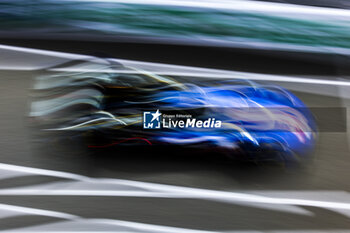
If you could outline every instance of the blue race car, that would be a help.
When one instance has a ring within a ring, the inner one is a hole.
[[[102,148],[114,146],[143,145],[172,145],[190,148],[202,148],[206,149],[219,148],[229,152],[232,157],[244,154],[246,159],[253,160],[269,159],[293,160],[310,152],[314,146],[316,134],[316,126],[309,110],[296,96],[281,87],[234,79],[222,81],[197,78],[181,77],[166,77],[123,66],[119,64],[98,64],[98,73],[94,64],[94,72],[89,71],[81,72],[66,72],[38,77],[34,88],[37,97],[32,104],[31,116],[39,120],[40,126],[43,130],[66,132],[78,137],[88,133],[98,135],[99,139],[88,146],[92,148]],[[91,65],[87,62],[83,62],[84,70]],[[277,154],[277,157],[270,154]]]

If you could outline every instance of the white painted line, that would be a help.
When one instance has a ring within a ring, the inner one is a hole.
[[[204,0],[200,1],[190,0],[126,0],[73,0],[77,2],[104,2],[113,3],[134,4],[157,5],[167,6],[188,7],[193,7],[225,10],[244,11],[266,13],[275,13],[280,14],[287,13],[286,17],[293,14],[298,15],[319,16],[330,17],[334,17],[338,18],[342,17],[346,19],[350,17],[350,11],[346,9],[342,9],[321,7],[300,5],[282,3],[265,2],[259,1],[233,0],[228,1],[222,0]],[[72,2],[72,0],[67,0],[70,2]]]
[[[350,86],[350,82],[346,81],[329,80],[313,78],[307,78],[276,75],[271,75],[232,71],[184,66],[156,63],[136,61],[121,59],[109,59],[123,64],[127,66],[132,66],[139,69],[148,71],[158,75],[166,75],[209,78],[228,79],[233,80],[237,79],[244,80],[272,81],[281,82],[327,85],[342,86]],[[59,52],[35,49],[18,47],[14,46],[0,45],[0,49],[4,49],[35,54],[37,55],[50,56],[69,59],[80,59],[89,61],[94,63],[107,64],[104,60],[90,56],[68,53]],[[95,69],[69,68],[56,68],[50,69],[51,71],[74,72],[101,72],[101,70]],[[107,69],[102,72],[116,73],[137,74],[139,73],[137,71],[125,70],[117,70]],[[39,69],[39,67],[11,67],[11,69],[20,70],[22,69],[27,70],[33,69],[31,70]],[[167,71],[172,70],[174,71]]]
[[[3,169],[13,171],[20,171],[32,174],[51,176],[76,180],[86,182],[86,186],[97,183],[101,184],[122,185],[126,187],[144,189],[144,191],[131,191],[90,190],[86,188],[84,190],[54,189],[49,190],[41,189],[30,189],[29,187],[23,188],[4,189],[0,190],[0,195],[36,195],[41,196],[45,195],[50,196],[129,196],[148,197],[171,198],[193,198],[210,200],[224,202],[241,202],[258,203],[280,205],[287,205],[308,206],[336,210],[350,210],[350,202],[342,202],[324,201],[285,197],[281,198],[275,197],[270,197],[261,195],[224,191],[220,191],[169,185],[127,180],[99,178],[92,178],[76,174],[42,169],[19,166],[0,163],[0,169]]]
[[[24,207],[12,205],[2,204],[0,204],[0,211],[3,210],[12,211],[26,214],[37,215],[52,217],[66,219],[70,219],[70,220],[78,218],[77,217],[77,216],[60,212],[44,210],[33,208]]]
[[[40,55],[56,57],[60,58],[71,59],[79,59],[86,60],[94,58],[95,57],[90,56],[74,54],[70,53],[58,52],[54,51],[44,50],[29,48],[13,46],[4,45],[0,44],[0,49],[7,50],[15,51],[24,53],[28,53]]]
[[[86,181],[90,180],[90,178],[72,173],[63,172],[59,171],[49,170],[44,169],[27,167],[23,166],[12,165],[10,164],[0,163],[0,169],[4,170],[13,171],[17,171],[23,173],[33,174],[38,175],[49,176],[61,178],[77,180]]]
[[[104,226],[114,226],[114,232],[135,232],[135,230],[139,230],[136,232],[153,232],[176,233],[180,232],[191,233],[214,233],[210,231],[195,230],[183,228],[171,227],[159,225],[148,224],[126,221],[117,220],[109,219],[86,219],[76,215],[73,215],[62,212],[52,211],[34,208],[23,207],[19,206],[12,205],[0,204],[0,210],[6,210],[13,211],[26,214],[44,216],[70,220],[69,221],[46,224],[35,226],[24,227],[20,229],[14,229],[6,231],[0,231],[3,232],[51,232],[49,233],[58,232],[90,232],[102,232],[107,233],[103,230]],[[101,230],[74,231],[66,231],[60,229],[68,229],[73,227],[73,226],[77,227],[82,228],[89,223],[91,230],[96,224],[96,228],[102,226]],[[121,228],[121,231],[117,230]],[[124,229],[129,228],[131,229]]]

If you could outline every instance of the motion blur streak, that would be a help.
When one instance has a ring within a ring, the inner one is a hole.
[[[232,71],[213,69],[166,64],[136,61],[121,59],[108,59],[125,65],[126,66],[130,66],[159,75],[179,76],[198,77],[222,79],[232,79],[232,77],[245,80],[272,81],[298,83],[313,84],[327,85],[342,86],[350,86],[350,81],[331,80],[314,78],[297,77],[277,75],[271,75],[252,73]],[[27,48],[12,46],[0,45],[0,49],[11,51],[17,51],[20,53],[16,56],[20,57],[22,52],[37,55],[38,65],[40,60],[44,60],[48,57],[54,57],[67,59],[68,62],[71,59],[86,60],[98,64],[106,64],[105,60],[94,57],[76,54]],[[74,67],[52,68],[48,67],[48,71],[65,72],[99,72],[102,70],[96,69],[92,69],[88,67],[82,67],[78,68]],[[0,70],[39,70],[43,68],[41,65],[35,66],[29,66],[24,64],[20,66],[10,66],[0,65]],[[138,74],[138,71],[128,70],[117,70],[107,69],[103,72],[110,73],[133,74]]]
[[[119,122],[125,125],[127,124],[123,121],[119,119],[114,119],[103,117],[105,118],[100,118],[96,119],[81,123],[77,125],[72,126],[63,128],[53,129],[51,130],[67,130],[77,128],[88,124],[93,123],[97,121],[109,120],[113,120],[117,122]],[[50,130],[52,129],[48,129],[46,130]]]
[[[179,0],[164,0],[166,1],[158,0],[61,0],[61,2],[81,2],[120,3],[128,4],[147,5],[160,5],[171,6],[190,7],[209,8],[214,9],[245,10],[261,12],[278,13],[304,14],[308,14],[314,16],[323,16],[346,17],[350,17],[349,13],[350,11],[345,9],[328,8],[309,6],[297,5],[285,3],[282,4],[278,3],[267,2],[259,1],[259,2],[247,0],[205,0],[201,1]]]
[[[158,75],[180,76],[195,77],[200,77],[222,79],[232,79],[233,75],[237,79],[241,79],[245,80],[247,79],[251,80],[266,81],[291,82],[292,83],[317,84],[324,85],[347,86],[350,86],[350,82],[346,81],[327,80],[314,78],[309,78],[295,77],[276,75],[268,75],[252,73],[221,70],[217,70],[203,69],[203,73],[195,72],[191,73],[191,72],[177,72],[157,71],[153,72]],[[97,72],[97,70],[85,69],[56,68],[58,69],[48,69],[51,71],[74,72]],[[127,71],[110,71],[106,71],[112,73],[132,74],[136,74],[139,72]],[[222,72],[215,74],[216,73],[210,74],[206,73],[205,70],[208,70],[212,72]],[[114,61],[122,62],[121,60],[117,59]],[[181,69],[180,65],[177,69]],[[224,71],[227,74],[223,74]],[[184,67],[187,68],[192,68],[190,67]],[[199,70],[200,68],[195,67]],[[155,65],[158,63],[154,63]]]
[[[12,26],[8,28],[8,24],[2,25],[2,18],[0,18],[0,26],[6,29],[0,34],[18,33],[22,35],[31,30],[41,34],[46,38],[75,38],[87,40],[94,36],[107,41],[113,38],[121,38],[125,40],[137,39],[151,42],[183,44],[209,45],[259,49],[338,54],[350,55],[349,37],[349,25],[350,15],[349,10],[275,3],[236,0],[232,1],[163,1],[146,1],[142,0],[128,1],[98,1],[90,0],[76,1],[72,0],[58,1],[43,0],[30,2],[24,1],[31,10],[28,14],[23,14],[23,5],[8,1],[2,1],[2,11],[5,19],[11,18]]]
[[[350,156],[349,112],[350,100],[350,0],[0,0],[0,182],[0,232],[17,233],[234,233],[350,233],[350,184],[349,180]]]
[[[59,182],[47,185],[42,185],[30,187],[6,189],[0,189],[0,195],[11,195],[15,196],[19,195],[54,196],[119,196],[161,198],[185,198],[204,199],[228,203],[246,202],[271,204],[276,205],[286,205],[309,206],[335,210],[340,210],[342,214],[344,210],[350,211],[350,203],[315,200],[310,200],[294,198],[288,198],[268,197],[267,194],[263,195],[258,195],[234,192],[210,190],[177,186],[144,182],[117,179],[97,178],[93,178],[70,173],[41,169],[5,164],[0,164],[0,169],[15,171],[20,171],[24,173],[51,176],[76,180],[84,182],[84,183]],[[106,187],[121,189],[120,191],[116,190],[89,190],[89,187],[94,187],[95,184],[102,185],[106,185]],[[82,189],[69,189],[69,187],[76,185]],[[346,212],[349,217],[350,213]]]

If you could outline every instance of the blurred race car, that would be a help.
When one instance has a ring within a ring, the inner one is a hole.
[[[34,89],[34,98],[31,108],[31,114],[43,131],[66,132],[79,137],[88,134],[98,135],[99,140],[87,145],[91,148],[103,148],[115,146],[146,145],[153,146],[164,145],[206,149],[218,148],[223,149],[232,157],[241,156],[249,160],[270,160],[293,161],[308,154],[314,146],[316,126],[309,110],[296,96],[281,87],[270,85],[264,85],[244,80],[214,80],[201,78],[161,76],[147,71],[125,66],[119,63],[106,60],[102,62],[80,61],[71,62],[60,72],[37,77]]]

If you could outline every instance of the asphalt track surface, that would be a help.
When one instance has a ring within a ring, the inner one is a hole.
[[[6,70],[3,65],[0,74],[0,204],[0,230],[18,232],[159,232],[217,232],[350,232],[350,194],[349,171],[350,163],[348,132],[321,132],[311,161],[299,167],[285,167],[272,164],[244,164],[211,155],[179,154],[167,151],[163,153],[151,154],[135,150],[131,152],[116,148],[106,153],[92,152],[82,145],[65,142],[45,142],[34,133],[27,116],[30,104],[30,91],[36,71],[17,71],[10,67]],[[295,92],[308,106],[319,107],[346,107],[348,102],[342,95],[344,91],[342,86],[328,86],[340,95],[325,95],[304,91]],[[9,59],[1,59],[2,64],[9,63]],[[24,58],[30,60],[30,56]]]

